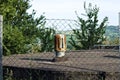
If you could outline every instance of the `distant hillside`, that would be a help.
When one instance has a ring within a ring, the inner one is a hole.
[[[108,26],[107,25],[106,30],[105,36],[115,37],[119,37],[119,27],[117,26]],[[67,30],[69,31],[63,31],[60,33],[64,33],[68,35],[73,34],[73,31],[71,30]]]
[[[106,30],[105,36],[106,36],[110,39],[118,38],[119,36],[119,27],[117,26],[108,26],[107,25]]]
[[[113,41],[115,39],[119,37],[119,30],[118,26],[108,26],[106,27],[106,31],[105,35],[109,41]],[[69,44],[70,38],[71,36],[69,35],[73,34],[73,31],[71,30],[67,30],[69,31],[63,31],[60,33],[65,33],[67,36],[67,45],[68,49],[72,49],[73,48],[70,44],[70,42]]]

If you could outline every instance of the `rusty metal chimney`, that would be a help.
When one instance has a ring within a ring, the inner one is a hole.
[[[65,56],[66,46],[66,36],[63,34],[57,34],[56,33],[54,42],[55,46],[55,56],[54,61],[63,61],[67,59],[63,56]]]
[[[66,36],[63,34],[56,34],[55,37],[55,51],[56,57],[61,57],[65,56],[66,46]]]

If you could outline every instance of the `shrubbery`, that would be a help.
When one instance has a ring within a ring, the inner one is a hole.
[[[7,26],[4,26],[3,32],[4,30],[3,35],[3,40],[4,44],[3,42],[4,47],[3,45],[4,49],[3,52],[4,50],[3,54],[6,55],[10,55],[12,52],[13,54],[20,53],[24,53],[25,49],[24,47],[26,46],[24,46],[25,42],[25,38],[22,33],[17,27],[11,28],[11,26],[9,25],[5,25]]]
[[[53,42],[51,42],[53,39],[53,35],[55,32],[55,30],[50,28],[45,28],[45,25],[46,19],[44,15],[40,15],[40,16],[36,18],[34,17],[36,13],[34,10],[33,10],[31,14],[28,14],[27,10],[32,6],[29,4],[30,0],[3,0],[1,1],[0,2],[0,14],[3,15],[3,33],[3,51],[4,51],[3,55],[17,54],[22,53],[30,52],[45,51],[47,48],[47,51],[51,51],[53,48]]]
[[[79,50],[80,49],[92,49],[94,45],[99,44],[103,44],[101,43],[105,40],[104,35],[105,31],[105,27],[107,26],[106,24],[108,20],[108,19],[106,16],[100,24],[98,24],[99,19],[98,21],[98,16],[99,8],[95,6],[93,7],[91,3],[87,6],[89,7],[86,7],[85,3],[84,6],[85,14],[83,14],[86,18],[84,19],[78,16],[78,15],[76,12],[78,20],[79,24],[78,22],[80,28],[78,29],[73,29],[74,34],[74,38],[72,35],[70,39],[71,39],[70,44],[75,47],[75,49]]]

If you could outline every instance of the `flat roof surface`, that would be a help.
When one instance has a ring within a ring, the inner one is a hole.
[[[52,62],[52,61],[55,56],[54,52],[35,53],[34,54],[28,53],[30,54],[17,54],[9,56],[7,56],[3,57],[3,66],[17,67],[20,68],[26,68],[39,69],[43,70],[60,71],[71,71],[75,72],[73,71],[82,72],[80,71],[87,72],[96,72],[100,71],[109,72],[120,72],[120,53],[118,52],[107,50],[108,51],[102,50],[83,50],[79,51],[74,51],[66,52],[65,58],[66,56],[68,59],[67,61],[57,62]]]

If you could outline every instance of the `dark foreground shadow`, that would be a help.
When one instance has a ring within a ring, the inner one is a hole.
[[[52,62],[54,60],[52,59],[47,59],[41,58],[43,59],[39,58],[19,58],[22,60],[30,60],[39,61],[43,61]]]
[[[112,58],[120,59],[120,56],[114,56],[113,56],[108,55],[103,57]]]

